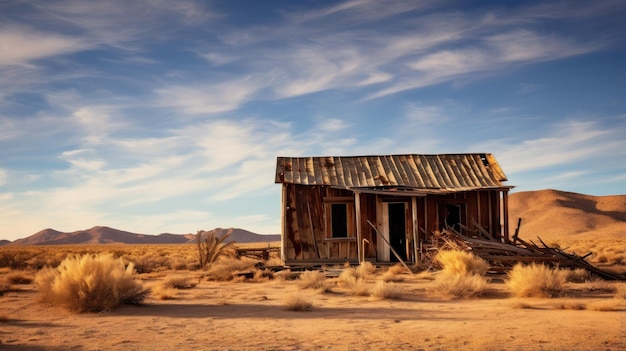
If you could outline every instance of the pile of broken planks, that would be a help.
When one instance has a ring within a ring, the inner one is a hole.
[[[425,258],[431,262],[437,251],[444,249],[452,249],[468,251],[489,262],[493,271],[507,270],[518,262],[534,262],[568,268],[581,268],[603,279],[610,280],[626,280],[626,276],[603,270],[588,263],[585,258],[591,255],[591,252],[581,257],[573,253],[567,253],[558,246],[551,247],[538,237],[541,246],[534,243],[525,241],[519,238],[516,231],[512,241],[505,242],[499,238],[494,238],[486,231],[479,229],[477,235],[470,237],[462,234],[449,227],[433,235]],[[464,226],[464,230],[470,229]]]

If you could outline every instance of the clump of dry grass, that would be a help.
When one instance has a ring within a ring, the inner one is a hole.
[[[366,278],[367,277],[374,275],[376,271],[376,267],[370,262],[368,261],[364,261],[359,264],[356,269],[357,273],[358,276]]]
[[[286,281],[298,279],[298,275],[294,273],[289,269],[285,269],[274,273],[274,278],[275,278],[282,281]]]
[[[34,254],[30,251],[18,249],[8,248],[0,251],[0,267],[7,267],[14,270],[17,269],[24,269],[28,266],[28,261],[33,258]]]
[[[185,259],[180,257],[177,257],[172,259],[169,265],[171,269],[176,270],[188,270],[189,266],[189,262]]]
[[[301,289],[317,289],[323,292],[327,292],[330,288],[329,282],[327,281],[324,273],[319,271],[305,271],[301,273],[298,279],[298,287]]]
[[[614,282],[610,282],[596,277],[593,278],[586,281],[582,284],[586,290],[591,291],[597,291],[613,293],[617,292],[617,287]]]
[[[151,295],[160,300],[171,300],[176,299],[176,296],[178,292],[177,289],[169,287],[165,287],[161,285],[160,285],[153,287],[151,290]]]
[[[307,298],[300,294],[296,293],[292,293],[287,296],[285,300],[285,304],[288,310],[293,311],[309,311],[313,306],[311,302]]]
[[[592,256],[590,260],[597,263],[601,263],[611,265],[618,265],[623,264],[626,260],[626,251],[623,247],[613,246],[607,246],[599,248]]]
[[[6,276],[7,281],[11,284],[29,284],[33,281],[33,277],[29,274],[26,273],[22,271],[13,271],[9,273]]]
[[[370,289],[364,277],[359,276],[358,272],[353,268],[347,268],[340,274],[339,279],[344,287],[353,295],[358,296],[368,296],[370,292]]]
[[[554,306],[556,309],[575,310],[585,310],[587,307],[587,305],[581,302],[573,300],[562,300],[555,303]]]
[[[553,269],[541,264],[531,263],[530,265],[516,264],[508,274],[505,284],[509,289],[512,296],[519,297],[550,297],[554,295],[562,293],[564,284],[566,280],[566,273],[557,269]]]
[[[260,282],[267,281],[273,279],[274,279],[274,274],[271,270],[266,268],[267,269],[257,269],[254,274],[253,277],[253,281],[256,282]]]
[[[133,255],[127,255],[123,257],[129,262],[132,263],[135,270],[138,274],[149,273],[156,271],[160,269],[165,269],[169,268],[169,260],[167,257],[155,255],[155,254],[150,252],[139,256]]]
[[[436,276],[433,287],[431,290],[432,293],[446,299],[467,298],[474,297],[482,295],[487,285],[487,281],[483,276],[488,271],[489,267],[488,263],[482,259],[470,253],[457,250],[442,250],[435,257],[435,261],[443,267],[441,272]]]
[[[583,283],[590,279],[590,276],[588,271],[582,268],[575,268],[577,269],[570,270],[566,270],[566,281],[568,282],[579,283]]]
[[[461,275],[475,275],[484,276],[487,272],[489,268],[489,264],[484,260],[468,252],[457,250],[441,250],[435,257],[435,262],[442,266],[442,271],[444,274]]]
[[[520,299],[513,299],[510,304],[512,308],[519,309],[530,309],[534,308],[533,306],[529,304],[525,301]]]
[[[436,278],[432,290],[431,290],[434,294],[447,299],[468,298],[480,296],[486,288],[487,282],[485,278],[476,274],[465,274],[467,275],[457,274],[441,273]]]
[[[85,255],[81,257],[71,257],[64,260],[56,269],[46,268],[40,271],[36,276],[34,281],[41,297],[41,301],[61,306],[75,312],[96,312],[106,310],[117,306],[123,303],[129,303],[136,304],[141,303],[149,292],[149,289],[144,289],[139,281],[133,280],[133,264],[126,267],[121,259],[114,259],[111,254],[105,255]]]
[[[395,264],[387,269],[387,271],[382,275],[381,279],[386,282],[397,282],[405,280],[401,273],[404,273],[405,269],[401,264]]]
[[[226,257],[221,257],[216,261],[209,265],[206,274],[210,280],[221,281],[230,281],[239,273],[243,271],[256,271],[255,265],[256,261],[252,260],[235,258],[224,256]]]
[[[162,287],[166,288],[179,289],[190,289],[196,286],[198,284],[190,278],[188,277],[171,277],[167,279],[162,283]]]
[[[414,276],[416,279],[427,280],[431,280],[429,281],[435,280],[435,272],[424,270],[414,275]]]
[[[389,299],[398,299],[400,296],[400,289],[396,284],[383,281],[379,279],[372,288],[370,292],[370,296],[374,298]]]

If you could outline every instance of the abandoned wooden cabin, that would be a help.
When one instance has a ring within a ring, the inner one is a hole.
[[[492,154],[475,154],[401,155],[333,157],[277,157],[275,183],[282,184],[281,231],[281,255],[286,264],[325,264],[347,262],[355,263],[365,260],[379,262],[405,261],[417,264],[432,234],[448,226],[469,235],[479,231],[479,226],[493,237],[506,242],[509,238],[507,200],[508,192],[513,186],[504,185],[506,177]]]

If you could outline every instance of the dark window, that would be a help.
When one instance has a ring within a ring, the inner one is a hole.
[[[331,204],[331,219],[332,237],[338,238],[339,237],[348,237],[348,227],[347,204],[339,203],[335,204]]]

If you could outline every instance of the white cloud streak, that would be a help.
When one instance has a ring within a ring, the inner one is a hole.
[[[56,34],[37,31],[27,28],[15,26],[5,26],[0,28],[0,54],[0,66],[9,65],[22,65],[27,64],[35,60],[80,51],[89,48],[91,45],[84,40],[79,38]]]

